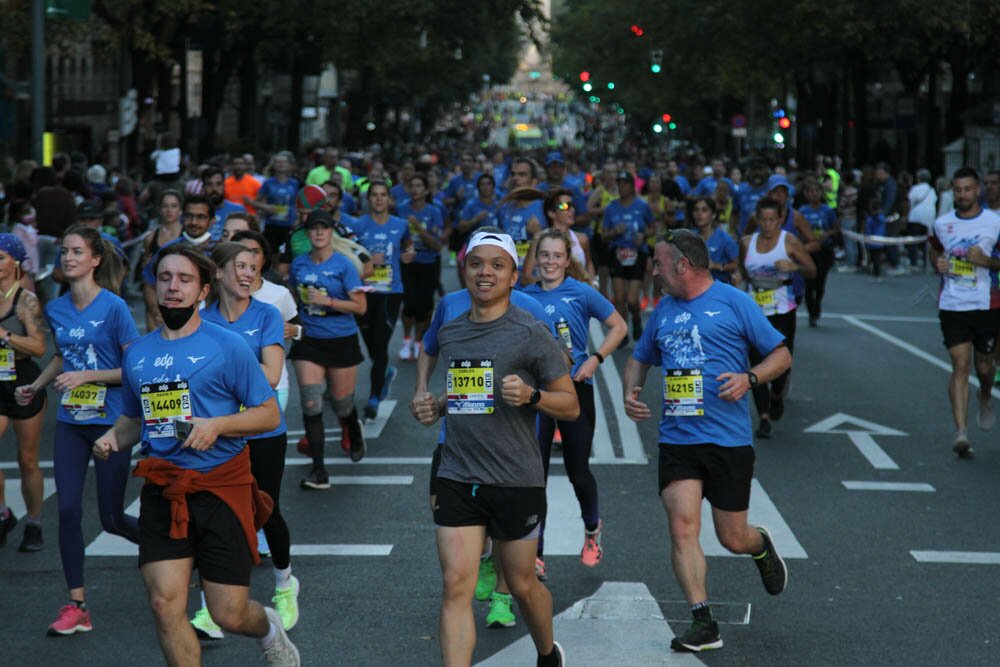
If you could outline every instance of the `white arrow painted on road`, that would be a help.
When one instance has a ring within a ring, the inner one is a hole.
[[[842,413],[837,413],[805,429],[806,433],[833,433],[846,434],[858,450],[869,462],[875,469],[898,470],[898,466],[875,441],[873,436],[907,436],[907,433],[882,425]]]
[[[705,664],[691,654],[672,652],[669,641],[675,636],[656,601],[652,596],[645,584],[636,582],[610,582],[602,584],[594,595],[579,601],[553,618],[554,636],[566,652],[568,664],[632,667],[636,665],[671,665],[692,666]],[[535,664],[537,652],[529,634],[479,664],[476,667],[504,667]]]

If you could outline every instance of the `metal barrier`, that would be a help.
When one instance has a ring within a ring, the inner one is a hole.
[[[842,233],[845,238],[856,241],[860,244],[866,266],[869,261],[867,246],[868,242],[882,245],[903,246],[921,244],[925,244],[925,258],[929,257],[928,235],[901,236],[893,237],[874,235],[867,235],[844,229]],[[925,271],[928,267],[925,259]]]

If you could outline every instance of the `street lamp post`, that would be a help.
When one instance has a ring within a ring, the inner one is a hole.
[[[45,11],[44,0],[32,0],[32,36],[31,59],[32,68],[31,89],[31,146],[34,159],[41,165],[44,160],[43,136],[45,121],[45,101],[44,97],[45,75],[45,52],[44,33]]]

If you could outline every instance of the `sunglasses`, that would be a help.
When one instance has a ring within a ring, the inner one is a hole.
[[[661,240],[676,247],[680,252],[683,258],[688,260],[689,264],[692,261],[682,246],[677,242],[681,237],[694,235],[693,233],[687,230],[679,230],[675,231],[668,228],[660,237]]]
[[[575,206],[569,202],[561,202],[556,206],[556,210],[560,211],[575,210]]]

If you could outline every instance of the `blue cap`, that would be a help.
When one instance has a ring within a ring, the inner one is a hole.
[[[648,167],[644,167],[638,170],[638,177],[644,180],[648,180],[653,174],[652,170]]]
[[[565,160],[560,152],[554,151],[547,154],[545,162],[545,166],[547,167],[553,164],[559,163],[560,164],[565,164]]]
[[[0,233],[0,250],[6,253],[19,263],[24,261],[27,256],[26,250],[18,237],[10,233]]]
[[[795,193],[795,189],[790,183],[785,175],[779,174],[773,174],[768,178],[767,185],[767,193],[771,192],[778,187],[785,187],[788,192],[788,197],[794,197]]]

